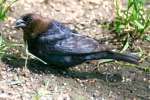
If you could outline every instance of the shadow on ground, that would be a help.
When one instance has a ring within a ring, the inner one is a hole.
[[[84,71],[80,72],[75,70],[66,69],[56,68],[53,66],[46,65],[34,59],[30,59],[29,58],[27,67],[30,71],[31,72],[38,74],[53,74],[57,76],[62,76],[68,78],[78,78],[83,80],[86,79],[99,79],[109,82],[118,82],[122,81],[122,76],[118,73],[112,74],[96,72],[82,72]],[[8,67],[12,70],[14,70],[16,68],[23,68],[25,65],[25,59],[17,57],[14,55],[4,55],[2,59],[2,63],[3,62],[8,65]]]

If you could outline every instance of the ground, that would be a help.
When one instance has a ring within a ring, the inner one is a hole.
[[[0,99],[7,100],[54,100],[117,100],[146,100],[150,99],[150,75],[149,71],[144,70],[145,67],[150,67],[150,58],[145,59],[143,63],[134,67],[127,65],[129,64],[115,62],[109,63],[101,63],[101,60],[96,62],[98,64],[89,64],[85,63],[77,66],[68,70],[58,70],[42,64],[34,60],[30,60],[28,63],[27,68],[25,68],[25,61],[24,50],[22,46],[21,47],[13,48],[2,58],[0,66]],[[63,23],[72,29],[77,31],[81,34],[89,36],[107,44],[111,44],[113,48],[121,49],[119,43],[116,43],[115,40],[111,41],[114,34],[110,34],[110,32],[100,27],[100,23],[106,21],[108,22],[114,20],[114,11],[113,0],[55,0],[19,0],[11,9],[8,15],[8,20],[0,24],[0,31],[3,35],[5,37],[12,42],[19,43],[23,44],[22,35],[22,31],[14,29],[14,23],[16,19],[23,14],[31,12],[39,13],[44,16],[48,17],[53,18]],[[147,42],[138,42],[142,49],[144,49],[147,55],[150,56],[149,50],[150,48],[150,44]]]

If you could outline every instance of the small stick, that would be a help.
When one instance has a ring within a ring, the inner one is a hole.
[[[25,68],[27,68],[27,65],[29,57],[30,56],[37,59],[38,60],[44,64],[48,64],[47,63],[38,57],[32,54],[28,51],[28,49],[27,40],[25,43],[25,47],[26,51],[25,49],[26,53],[26,56],[27,54],[25,61]]]

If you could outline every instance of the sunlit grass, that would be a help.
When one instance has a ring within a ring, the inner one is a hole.
[[[17,0],[0,0],[0,22],[4,21],[7,17],[7,13],[11,7],[13,3],[14,4]],[[16,45],[17,46],[16,44],[13,44],[5,40],[5,39],[2,34],[1,32],[0,35],[0,58],[6,53],[7,49],[11,47]]]
[[[8,48],[7,44],[1,35],[0,38],[0,58],[3,56]]]
[[[121,6],[121,1],[119,0],[114,0],[115,10],[116,16],[114,22],[108,27],[115,33],[119,40],[123,42],[124,46],[123,51],[125,51],[128,47],[132,46],[134,40],[140,39],[150,41],[150,35],[147,34],[150,27],[150,11],[149,11],[144,7],[145,3],[145,0],[128,0],[127,6],[124,10]]]
[[[8,11],[11,7],[17,0],[0,0],[0,21],[4,20],[7,16],[7,13]]]

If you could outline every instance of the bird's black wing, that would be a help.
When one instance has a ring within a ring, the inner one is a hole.
[[[59,52],[65,53],[78,54],[82,54],[95,52],[104,51],[108,49],[105,45],[100,44],[95,40],[91,38],[84,36],[82,36],[78,34],[74,34],[74,35],[66,39],[64,39],[60,41],[58,41],[55,45],[55,50],[57,50]]]
[[[97,52],[102,51],[106,51],[104,50],[109,49],[104,45],[100,44],[95,40],[86,36],[81,35],[78,33],[74,33],[67,27],[66,27],[62,24],[56,21],[55,20],[52,24],[52,25],[46,33],[45,33],[46,35],[40,37],[40,43],[41,41],[43,45],[40,46],[45,46],[46,44],[46,48],[50,53],[65,54],[63,53],[68,54],[81,54]]]

